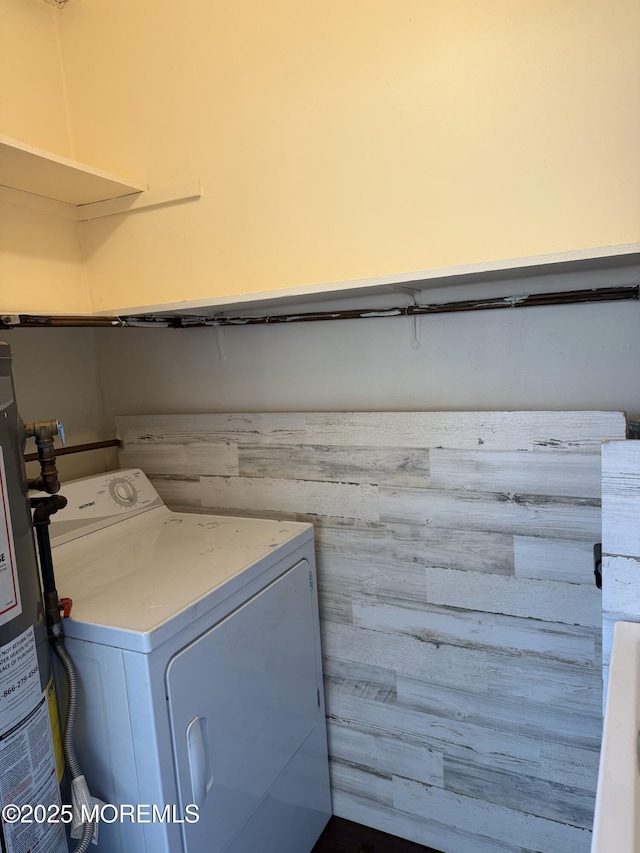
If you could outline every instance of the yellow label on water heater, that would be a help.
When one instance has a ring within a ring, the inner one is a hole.
[[[61,782],[65,767],[64,760],[64,754],[59,716],[56,696],[54,680],[52,675],[46,687],[46,694],[55,758],[57,775],[59,784]]]

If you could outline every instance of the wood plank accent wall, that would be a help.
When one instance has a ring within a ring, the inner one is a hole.
[[[601,598],[593,582],[592,546],[601,539],[601,440],[624,437],[626,424],[622,413],[509,412],[505,413],[337,413],[156,415],[118,417],[117,430],[124,443],[120,465],[142,467],[170,507],[183,510],[288,517],[315,523],[334,810],[336,814],[451,853],[588,853],[601,730]]]
[[[640,440],[606,442],[603,446],[602,465],[603,624],[603,681],[606,689],[614,623],[621,620],[640,623]]]

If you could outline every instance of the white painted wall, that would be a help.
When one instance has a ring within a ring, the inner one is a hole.
[[[416,350],[410,348],[410,319],[401,318],[228,328],[222,332],[224,360],[220,357],[216,329],[169,330],[121,329],[97,331],[98,355],[107,413],[135,413],[241,411],[597,409],[626,410],[630,416],[640,413],[640,375],[636,369],[640,356],[640,304],[628,302],[614,304],[580,305],[430,316],[420,320],[421,346]],[[472,286],[475,296],[636,283],[640,270],[629,270]],[[424,291],[424,301],[466,298],[470,288],[456,288],[445,291]],[[404,293],[378,299],[383,304],[408,304]],[[365,307],[376,301],[370,297],[359,303]]]
[[[65,156],[72,156],[73,152],[68,123],[65,84],[61,58],[58,27],[61,11],[39,0],[3,0],[1,9],[0,40],[0,133]]]
[[[197,299],[237,299],[285,289],[340,287],[344,280],[409,275],[415,271],[638,242],[640,227],[638,102],[640,9],[634,0],[585,0],[560,3],[544,0],[426,3],[421,0],[326,0],[220,3],[196,0],[187,5],[149,0],[74,0],[60,10],[38,0],[2,0],[0,34],[0,132],[159,187],[200,179],[204,194],[198,202],[109,217],[81,224],[0,203],[0,308],[6,312],[83,312]]]
[[[95,332],[89,329],[65,329],[35,330],[22,329],[3,333],[0,337],[11,345],[16,395],[20,415],[26,422],[56,418],[64,423],[68,445],[113,438],[113,425],[104,408],[98,371]],[[118,467],[116,450],[107,449],[58,458],[58,467],[63,481]],[[28,470],[31,477],[36,475],[36,463],[31,463]],[[27,452],[36,451],[32,440],[27,443]]]
[[[74,154],[66,105],[66,89],[61,60],[58,27],[62,11],[38,0],[2,0],[0,12],[0,134],[70,157]],[[90,299],[83,267],[78,223],[0,201],[0,310],[5,313],[58,311],[81,312],[90,310]]]
[[[635,367],[640,359],[640,304],[628,303],[554,307],[431,316],[420,319],[420,349],[410,348],[410,322],[407,318],[228,328],[221,333],[225,360],[221,358],[215,329],[87,329],[13,330],[1,336],[12,345],[18,404],[24,420],[58,417],[65,423],[70,444],[114,437],[113,415],[126,413],[240,411],[599,409],[626,411],[632,417],[640,414],[640,375]],[[640,268],[471,286],[475,297],[548,290],[635,283],[640,279]],[[61,459],[61,470],[67,479],[117,467],[116,451],[99,451]],[[328,303],[324,307],[338,305],[407,304],[405,293]],[[464,298],[471,295],[471,287],[424,291],[424,302]]]
[[[607,688],[614,627],[617,621],[640,622],[640,538],[638,531],[637,519],[640,508],[640,441],[612,441],[604,444],[602,462],[602,511],[603,585],[602,592],[603,626],[602,648],[603,662],[603,678],[605,693]]]
[[[83,230],[84,261],[94,310],[262,292],[470,263],[636,242],[640,235],[639,159],[640,8],[635,0],[490,0],[430,2],[423,0],[291,0],[171,3],[164,0],[72,0],[57,17],[74,144],[79,159],[158,187],[200,179],[204,194],[199,202],[91,221]]]

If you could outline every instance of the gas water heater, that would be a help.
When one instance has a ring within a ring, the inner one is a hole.
[[[59,784],[64,766],[48,639],[39,579],[23,453],[26,433],[17,413],[13,383],[11,351],[8,344],[0,342],[0,803],[2,807],[0,846],[2,853],[68,853],[65,827],[60,818],[61,801]]]

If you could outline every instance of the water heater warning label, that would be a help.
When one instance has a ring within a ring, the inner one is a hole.
[[[1,447],[0,449],[0,625],[10,621],[21,614],[22,610],[15,558],[15,554],[7,489],[4,461]]]
[[[25,632],[6,645],[0,647],[0,735],[14,725],[34,707],[41,699],[40,677],[33,625],[30,626]]]
[[[3,811],[9,805],[19,807],[20,811],[38,805],[48,814],[59,813],[61,805],[46,691],[41,690],[34,630],[31,625],[26,631],[0,648],[0,802]],[[68,853],[63,825],[39,824],[33,821],[21,823],[4,820],[0,830],[0,849],[5,853]]]

